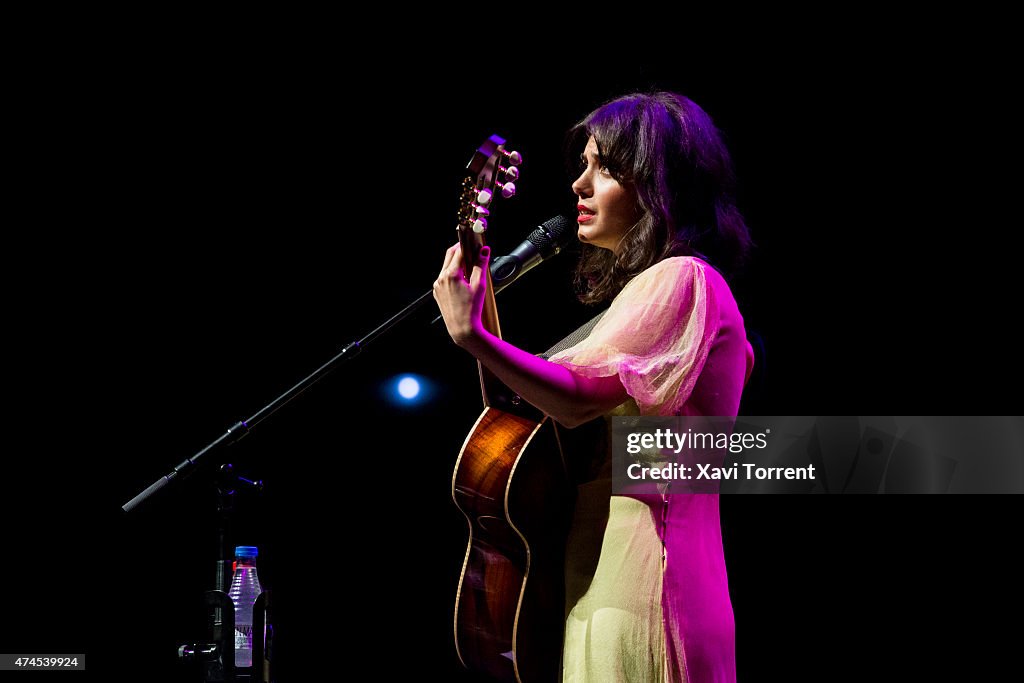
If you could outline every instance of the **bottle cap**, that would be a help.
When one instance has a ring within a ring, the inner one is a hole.
[[[254,558],[258,556],[258,548],[254,546],[237,546],[235,549],[235,556],[238,558]]]

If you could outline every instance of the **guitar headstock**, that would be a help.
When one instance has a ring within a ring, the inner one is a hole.
[[[480,248],[485,245],[485,237],[492,208],[498,196],[508,199],[515,195],[517,182],[520,176],[519,165],[523,162],[519,152],[505,150],[506,140],[496,135],[491,135],[476,151],[468,164],[459,204],[457,229],[462,250],[464,270],[467,276],[477,262]]]

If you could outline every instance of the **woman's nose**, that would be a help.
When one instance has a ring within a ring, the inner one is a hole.
[[[574,194],[578,196],[584,196],[590,184],[586,180],[586,172],[584,172],[573,182],[571,188]]]

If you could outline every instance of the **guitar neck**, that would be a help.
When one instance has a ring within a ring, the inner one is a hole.
[[[504,396],[510,392],[501,381],[487,368],[481,362],[477,360],[483,403],[487,407],[496,407],[507,402],[510,397]],[[493,288],[489,278],[487,292],[482,311],[482,324],[486,330],[497,337],[502,338]]]
[[[504,402],[499,395],[508,391],[496,376],[482,364],[478,361],[478,367],[483,403],[485,407],[491,407]],[[478,262],[478,252],[483,243],[482,236],[473,234],[467,230],[459,234],[463,257],[463,268],[465,277],[469,279],[475,266]],[[494,292],[492,284],[488,277],[487,291],[482,310],[481,321],[486,330],[497,337],[502,339]]]
[[[537,422],[543,421],[544,413],[532,405],[524,401],[495,376],[485,365],[477,361],[483,403],[485,407],[493,408]],[[498,338],[502,338],[493,289],[488,281],[488,290],[482,312],[482,323],[487,330]]]
[[[464,274],[468,280],[479,259],[479,252],[482,248],[495,193],[500,189],[500,197],[509,198],[516,193],[515,181],[519,178],[518,166],[522,161],[521,154],[504,150],[505,139],[493,134],[479,147],[467,166],[467,173],[463,181],[457,227],[461,249]],[[494,374],[478,361],[478,369],[484,406],[497,408],[534,419],[539,411],[522,401],[501,382]],[[482,324],[486,330],[500,339],[501,333],[492,283],[487,277],[487,291],[482,312]]]

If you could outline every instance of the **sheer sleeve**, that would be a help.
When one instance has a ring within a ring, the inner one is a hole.
[[[692,257],[672,257],[655,264],[632,279],[616,298],[588,337],[576,345],[555,354],[548,359],[584,376],[595,377],[618,375],[628,394],[636,401],[642,415],[677,415],[691,393],[718,332],[719,317],[713,291],[705,277],[705,264]]]

